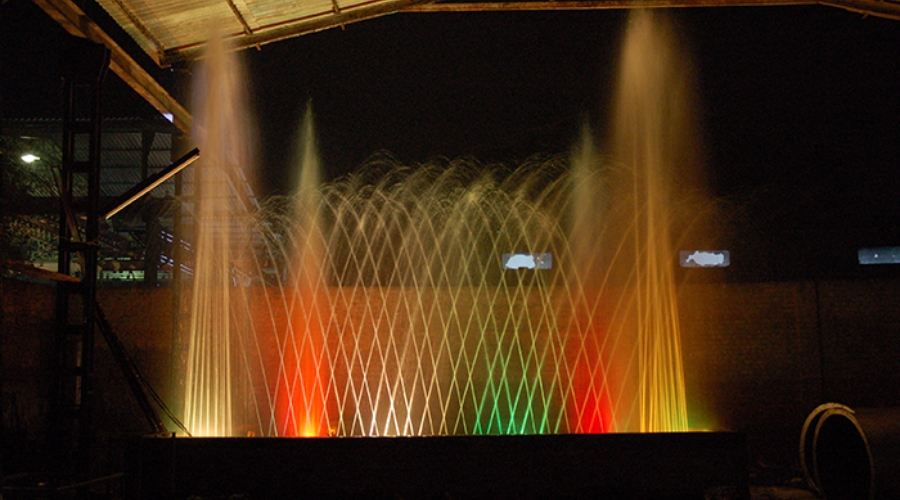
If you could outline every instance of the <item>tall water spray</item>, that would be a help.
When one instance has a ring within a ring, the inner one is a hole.
[[[224,125],[220,132],[209,120],[232,120],[227,103],[213,106],[205,117],[203,178],[188,375],[187,426],[196,434],[252,434],[270,436],[354,436],[682,431],[688,428],[673,262],[671,207],[693,168],[689,103],[690,78],[670,27],[653,13],[634,12],[624,42],[611,137],[603,155],[587,126],[571,157],[538,158],[512,168],[485,166],[469,160],[441,161],[410,167],[382,155],[355,173],[332,182],[322,183],[312,113],[307,109],[299,138],[297,194],[289,199],[270,199],[254,220],[255,272],[260,286],[238,287],[227,279],[235,261],[236,221],[206,214],[229,210],[205,200],[210,192],[217,199],[215,179],[245,153],[228,149],[244,143]],[[216,95],[211,80],[207,103]],[[205,255],[216,263],[200,264]],[[212,233],[203,235],[204,220]]]
[[[617,230],[628,265],[625,285],[634,307],[632,318],[636,341],[638,374],[637,381],[641,432],[687,430],[687,413],[682,361],[679,316],[673,268],[677,251],[673,246],[672,217],[676,193],[694,168],[692,124],[690,118],[690,87],[689,68],[670,25],[650,11],[637,11],[631,16],[623,49],[613,127],[614,160],[623,168],[624,175],[613,180],[614,203],[625,217],[619,217]]]
[[[248,210],[240,192],[235,189],[235,178],[241,178],[241,171],[249,166],[249,143],[243,92],[244,79],[236,59],[228,55],[226,46],[220,38],[214,36],[208,44],[205,58],[194,85],[195,122],[193,135],[203,154],[195,167],[193,211],[195,246],[187,331],[187,354],[184,384],[184,424],[194,436],[230,436],[234,429],[233,419],[236,379],[233,365],[236,329],[240,326],[233,307],[235,274],[247,236],[243,221]]]
[[[283,424],[278,430],[279,436],[316,436],[330,432],[331,427],[326,412],[331,375],[329,357],[325,339],[329,314],[324,294],[318,288],[322,281],[326,250],[322,232],[320,186],[322,182],[311,103],[304,113],[298,144],[298,153],[295,165],[300,171],[293,217],[295,222],[294,245],[290,252],[292,263],[289,269],[293,292],[289,305],[289,322],[280,343],[281,371],[277,391],[276,421]]]

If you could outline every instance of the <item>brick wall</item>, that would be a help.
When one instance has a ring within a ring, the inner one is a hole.
[[[896,297],[900,296],[900,280],[859,280],[855,281],[685,284],[679,294],[686,381],[692,422],[696,427],[745,431],[764,453],[795,453],[799,430],[808,412],[821,402],[835,401],[854,406],[900,406],[900,312]],[[48,376],[52,351],[54,287],[6,279],[2,281],[3,327],[2,336],[3,430],[33,435],[44,430],[52,383]],[[180,347],[176,342],[171,288],[116,288],[102,290],[99,299],[114,329],[168,403],[178,410],[177,385],[173,364],[178,360]],[[124,434],[148,431],[102,339],[97,338],[97,400],[102,413],[97,419],[107,432]]]
[[[47,456],[45,445],[48,439],[50,408],[53,384],[52,373],[55,297],[55,289],[46,285],[0,278],[0,321],[0,375],[2,383],[2,453],[4,474],[16,472],[11,466],[13,461],[24,470],[34,470]]]
[[[823,373],[824,400],[841,402],[853,407],[891,407],[900,406],[900,281],[871,280],[855,282],[823,282],[819,287]]]

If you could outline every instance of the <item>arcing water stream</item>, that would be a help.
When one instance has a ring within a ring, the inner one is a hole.
[[[670,206],[690,161],[689,78],[670,28],[654,14],[636,11],[631,17],[624,44],[609,160],[600,156],[588,131],[570,158],[527,162],[512,169],[491,168],[463,160],[408,167],[389,160],[374,161],[358,172],[327,184],[321,181],[311,111],[305,116],[298,165],[301,181],[295,198],[269,201],[251,223],[237,211],[227,178],[245,159],[239,125],[247,119],[230,113],[241,97],[228,95],[227,83],[237,81],[225,51],[211,43],[206,111],[199,143],[204,156],[197,206],[198,228],[185,391],[185,423],[194,435],[358,436],[682,431],[688,428],[675,283]],[[232,276],[239,266],[245,274],[264,277],[265,285],[237,287]]]

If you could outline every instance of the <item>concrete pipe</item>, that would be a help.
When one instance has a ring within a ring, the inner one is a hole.
[[[801,437],[801,464],[812,488],[825,498],[831,500],[845,499],[852,500],[887,499],[900,498],[900,418],[900,408],[882,409],[862,409],[854,410],[846,406],[832,403],[818,407],[808,418]]]
[[[812,491],[821,497],[821,491],[814,477],[813,456],[813,451],[815,430],[822,415],[828,410],[835,408],[844,408],[851,412],[849,408],[837,403],[825,403],[815,408],[807,417],[801,430],[799,451],[800,455],[800,462],[805,482]]]

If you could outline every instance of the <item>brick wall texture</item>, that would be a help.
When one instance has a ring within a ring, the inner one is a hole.
[[[896,297],[900,297],[900,280],[875,279],[851,281],[684,284],[679,292],[682,344],[691,420],[697,427],[743,431],[766,454],[767,441],[778,440],[776,448],[794,450],[804,418],[816,405],[830,400],[856,407],[900,407],[900,312]],[[26,439],[39,439],[46,429],[52,386],[53,318],[55,291],[52,285],[2,279],[2,341],[3,433]],[[183,349],[174,333],[178,329],[171,288],[104,288],[98,297],[115,331],[143,371],[175,412],[179,412],[177,366]],[[98,335],[96,361],[98,425],[113,435],[140,434],[148,430],[102,339]]]

